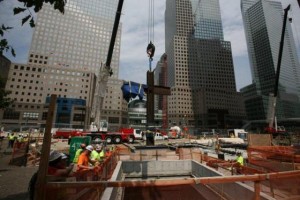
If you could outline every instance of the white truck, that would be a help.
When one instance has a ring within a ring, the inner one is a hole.
[[[247,140],[247,136],[248,132],[247,132],[243,129],[229,129],[227,130],[228,136],[228,137],[233,138],[239,138],[245,140]]]
[[[155,138],[153,139],[158,140],[168,140],[168,136],[166,135],[164,135],[158,132],[155,133]]]

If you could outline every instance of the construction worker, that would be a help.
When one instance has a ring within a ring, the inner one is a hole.
[[[27,134],[25,134],[23,140],[26,144],[27,143],[29,139]]]
[[[241,152],[238,152],[237,155],[236,162],[239,166],[243,166],[244,164],[244,158],[242,156]]]
[[[15,135],[13,134],[15,133],[11,133],[8,137],[9,142],[8,140],[9,143],[8,144],[8,148],[13,148],[14,143],[16,139]]]
[[[77,163],[78,161],[78,159],[81,153],[85,150],[86,146],[85,142],[84,144],[83,142],[81,145],[80,143],[80,147],[75,153],[75,157],[74,155],[73,163]]]
[[[96,162],[101,162],[103,159],[104,155],[103,146],[98,144],[94,147],[96,148],[92,151],[90,158],[92,158],[90,159]]]
[[[73,164],[72,164],[69,166],[67,166],[67,164],[66,159],[68,158],[65,154],[55,151],[51,151],[50,154],[49,158],[48,175],[58,176],[61,177],[65,177],[70,176],[71,173],[73,168]]]
[[[94,150],[93,146],[89,145],[88,145],[85,149],[80,155],[78,159],[77,165],[78,169],[78,171],[91,170],[95,169],[94,168],[93,166],[91,167],[89,166],[89,162],[90,163],[94,164],[95,162],[90,159],[91,152]]]

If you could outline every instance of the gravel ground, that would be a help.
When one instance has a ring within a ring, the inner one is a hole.
[[[9,149],[6,149],[7,145],[7,141],[8,140],[4,139],[0,147],[0,200],[28,200],[29,198],[27,191],[29,181],[30,181],[32,175],[37,171],[38,167],[22,167],[10,165],[8,164],[11,158],[11,154]]]

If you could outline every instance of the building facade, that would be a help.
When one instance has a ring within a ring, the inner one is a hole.
[[[167,0],[165,18],[165,38],[166,53],[168,57],[168,85],[171,89],[172,94],[168,99],[169,124],[183,124],[191,127],[200,128],[219,128],[240,127],[245,119],[245,113],[242,96],[236,91],[233,63],[230,42],[224,41],[223,36],[222,24],[219,4],[219,0],[189,0],[179,1]]]
[[[146,106],[146,102],[145,100],[133,99],[128,104],[128,111],[129,127],[131,127],[137,129],[146,130],[146,123],[147,115]],[[153,126],[154,126],[159,129],[162,129],[163,125],[162,123],[163,115],[162,110],[155,110],[154,117],[154,121]]]
[[[0,55],[0,72],[1,70],[0,78],[3,80],[4,84],[5,85],[8,78],[9,70],[11,64],[10,60],[6,58],[6,57],[1,54]]]
[[[157,63],[156,67],[154,71],[154,84],[158,86],[167,86],[167,55],[165,54],[163,54],[160,59]],[[155,95],[155,104],[154,109],[155,107],[155,113],[162,112],[162,127],[163,129],[167,129],[168,127],[168,103],[167,105],[168,97],[165,95]]]
[[[253,120],[268,120],[271,118],[272,98],[269,96],[274,94],[275,80],[279,54],[279,49],[283,24],[283,9],[280,2],[261,0],[241,0],[241,7],[250,62],[251,71],[253,83],[249,86],[242,88],[241,91],[245,98],[245,102],[248,119]],[[291,27],[287,21],[285,33],[278,88],[278,92],[276,108],[276,116],[278,119],[293,118],[300,118],[300,67]]]
[[[92,105],[95,100],[93,99],[98,93],[95,81],[87,83],[92,85],[87,86],[85,75],[89,74],[90,78],[99,76],[100,67],[105,64],[113,27],[118,0],[93,0],[89,1],[75,0],[69,0],[65,7],[65,12],[63,15],[48,5],[44,5],[42,10],[38,13],[28,58],[28,65],[24,66],[25,72],[20,72],[14,68],[12,73],[16,73],[14,79],[24,81],[16,75],[25,75],[26,68],[42,70],[43,74],[36,78],[33,71],[32,73],[34,77],[30,77],[24,85],[28,91],[18,91],[19,93],[11,96],[17,99],[16,103],[29,104],[44,104],[46,100],[51,94],[56,94],[60,97],[65,98],[75,98],[86,101],[86,116],[89,116],[88,123],[92,121],[91,117]],[[127,123],[127,105],[123,102],[121,89],[122,81],[118,79],[119,68],[120,48],[121,27],[120,25],[115,43],[111,66],[114,74],[109,78],[106,94],[101,112],[101,118],[110,122],[110,127],[113,131],[124,124],[122,123]],[[23,98],[19,97],[20,93],[24,93]],[[37,99],[33,94],[38,94]],[[33,86],[27,85],[32,82]],[[6,87],[11,87],[11,83]]]

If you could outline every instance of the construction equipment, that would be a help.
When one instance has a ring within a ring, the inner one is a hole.
[[[282,31],[280,44],[279,48],[279,52],[277,66],[275,81],[274,92],[274,94],[270,94],[269,107],[269,112],[268,114],[270,115],[269,124],[267,128],[264,130],[271,134],[277,133],[277,129],[276,116],[275,111],[276,113],[276,106],[278,91],[278,87],[279,79],[281,64],[282,56],[283,52],[284,40],[286,25],[288,12],[290,9],[290,5],[288,5],[288,7],[284,9],[284,15]],[[274,126],[274,121],[275,123],[275,129]]]
[[[113,74],[111,66],[110,67],[111,63],[115,41],[117,34],[120,18],[123,4],[124,0],[119,0],[114,23],[111,39],[106,61],[105,66],[101,65],[97,79],[96,92],[94,99],[91,116],[92,116],[93,120],[92,124],[93,128],[97,127],[97,129],[100,129],[101,115],[103,104],[106,93],[108,81],[108,78]]]

